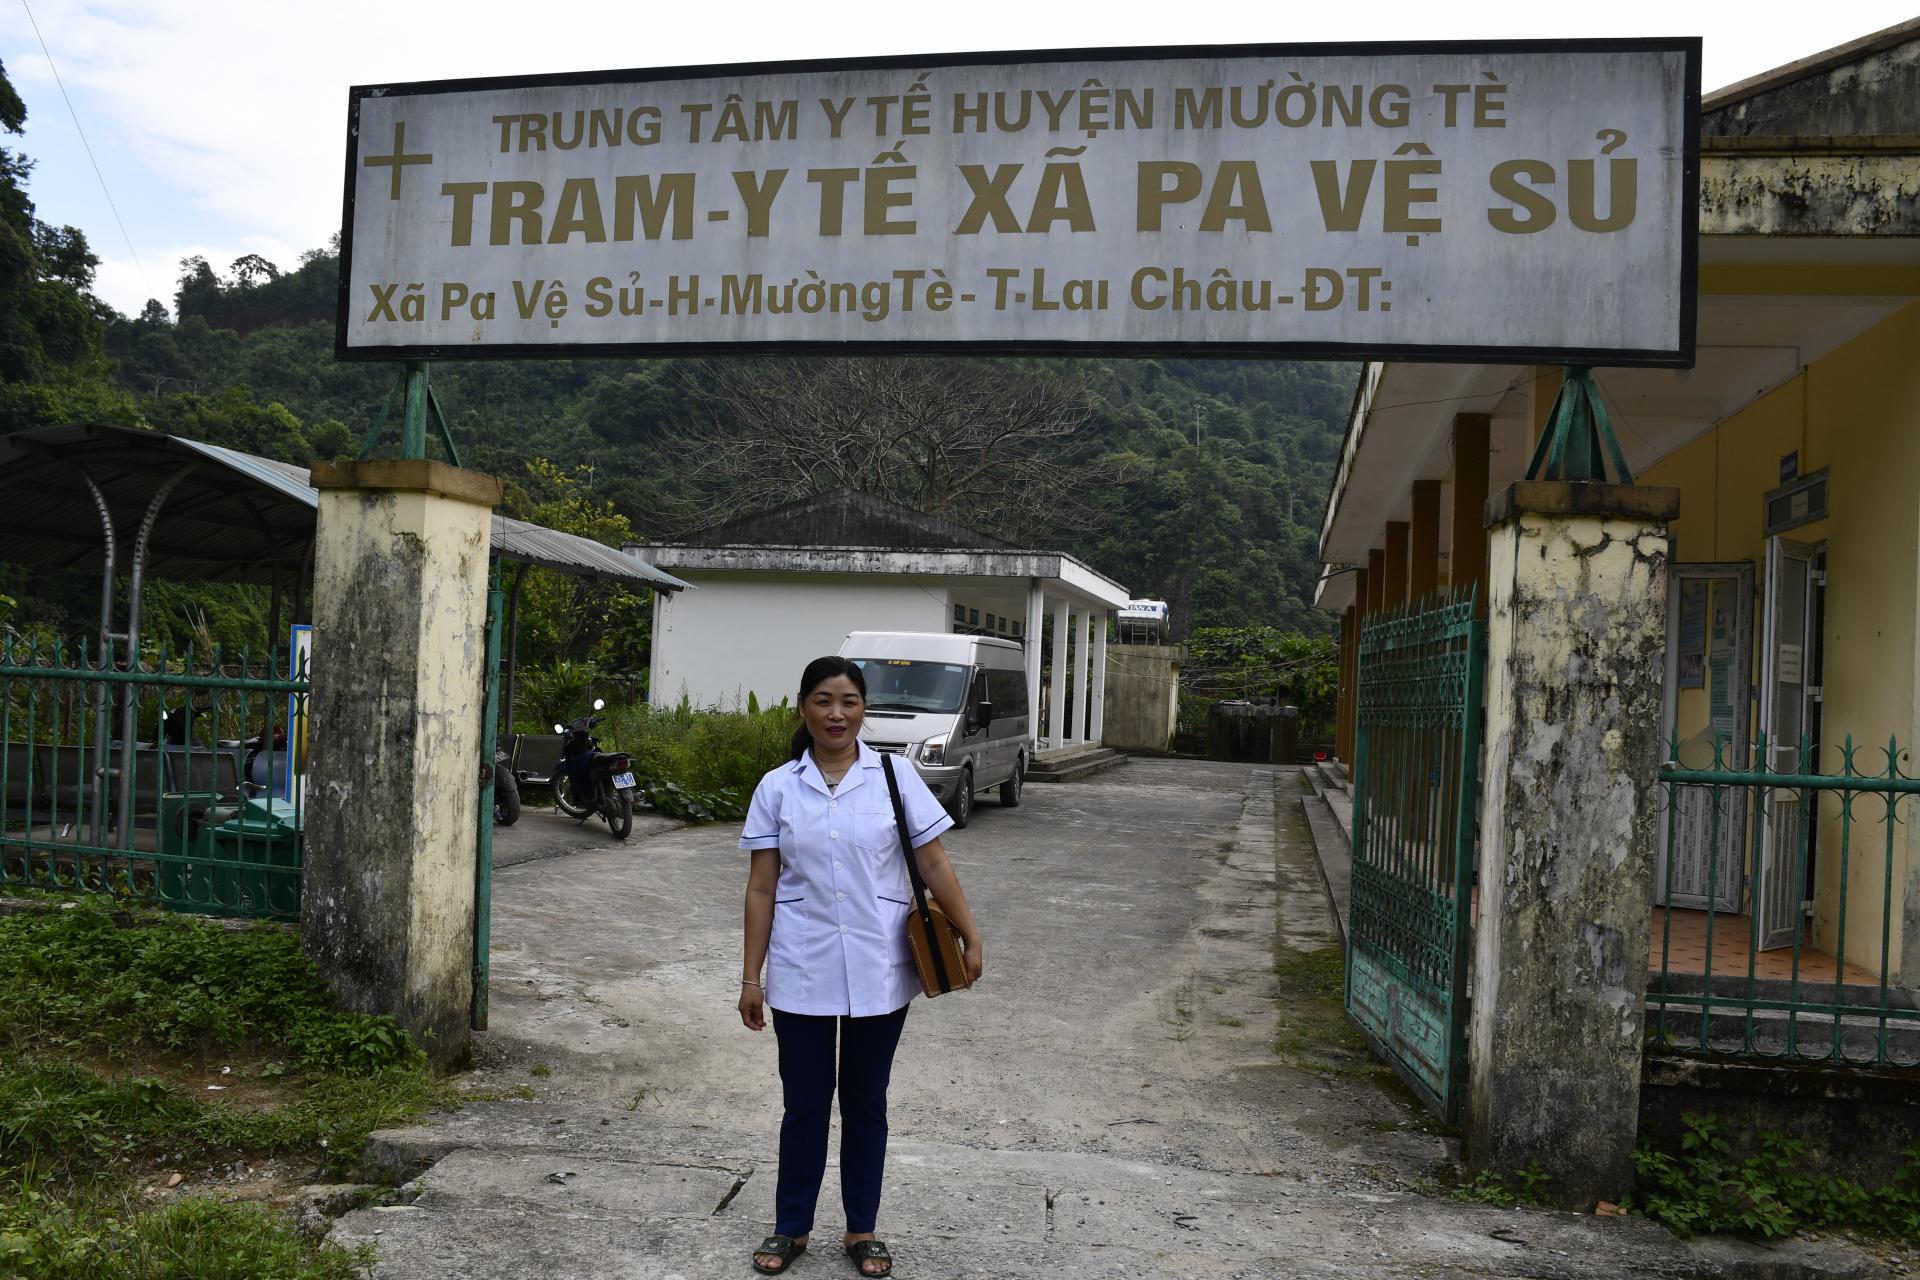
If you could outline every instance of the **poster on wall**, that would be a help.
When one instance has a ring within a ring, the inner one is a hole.
[[[1679,689],[1697,689],[1704,687],[1705,624],[1708,583],[1697,579],[1683,581],[1681,587],[1677,661],[1678,685]]]
[[[1712,605],[1712,624],[1708,666],[1710,675],[1709,704],[1710,727],[1716,736],[1731,741],[1736,730],[1735,693],[1731,677],[1734,669],[1734,632],[1730,592],[1716,593]]]

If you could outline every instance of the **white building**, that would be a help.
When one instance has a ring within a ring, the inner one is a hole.
[[[751,693],[764,705],[795,698],[802,668],[815,657],[836,652],[850,630],[952,631],[1002,636],[1025,643],[1029,705],[1069,708],[1063,724],[1035,722],[1035,733],[1049,748],[1100,740],[1108,619],[1129,600],[1128,590],[1064,553],[1017,548],[942,519],[850,490],[840,490],[700,531],[681,542],[631,545],[627,552],[692,584],[698,590],[656,596],[650,689],[655,705],[673,705],[686,696],[695,706],[738,705]],[[1052,620],[1051,685],[1043,694],[1040,639],[1046,618]]]

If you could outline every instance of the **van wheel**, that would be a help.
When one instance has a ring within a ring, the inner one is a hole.
[[[964,829],[970,820],[974,801],[974,788],[972,771],[970,767],[962,771],[949,812],[953,820],[953,829]]]
[[[1015,769],[1008,779],[1001,784],[998,789],[999,800],[1002,807],[1011,808],[1016,807],[1020,804],[1024,779],[1025,760],[1024,756],[1016,761]]]

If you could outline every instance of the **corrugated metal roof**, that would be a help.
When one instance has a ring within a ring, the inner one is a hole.
[[[128,427],[90,424],[37,429],[0,436],[0,561],[60,569],[99,570],[104,558],[100,516],[80,474],[91,476],[107,502],[120,543],[119,563],[126,566],[138,525],[153,495],[169,477],[187,470],[161,510],[150,544],[149,573],[161,578],[270,583],[277,563],[282,574],[300,570],[311,544],[318,499],[306,468],[206,443]],[[689,584],[636,558],[587,538],[496,515],[492,533],[494,556],[579,575],[607,578],[663,590],[689,590]]]
[[[497,554],[504,558],[578,574],[625,580],[638,580],[668,590],[690,590],[692,585],[627,553],[613,549],[594,540],[496,514],[493,523],[493,545]]]

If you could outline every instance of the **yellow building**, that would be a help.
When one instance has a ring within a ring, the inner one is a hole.
[[[1897,770],[1917,776],[1916,619],[1920,614],[1920,19],[1705,96],[1703,100],[1697,363],[1693,370],[1595,369],[1635,483],[1679,488],[1670,571],[1663,730],[1684,769],[1720,768],[1837,774],[1850,736],[1857,774],[1886,774],[1888,739],[1898,740]],[[1788,974],[1920,988],[1920,825],[1909,800],[1890,824],[1886,794],[1853,794],[1847,818],[1839,793],[1786,786],[1721,792],[1718,821],[1708,788],[1680,788],[1663,817],[1656,877],[1655,971],[1680,972],[1675,937],[1689,956],[1705,947],[1697,920],[1711,906],[1718,925],[1716,973]],[[1370,615],[1407,606],[1437,588],[1483,584],[1487,565],[1483,507],[1488,495],[1523,477],[1562,378],[1559,368],[1378,362],[1365,368],[1323,526],[1318,604],[1342,614],[1341,758],[1353,753],[1356,637]],[[1754,740],[1769,743],[1768,760],[1751,759]],[[1764,824],[1746,810],[1767,805]]]

